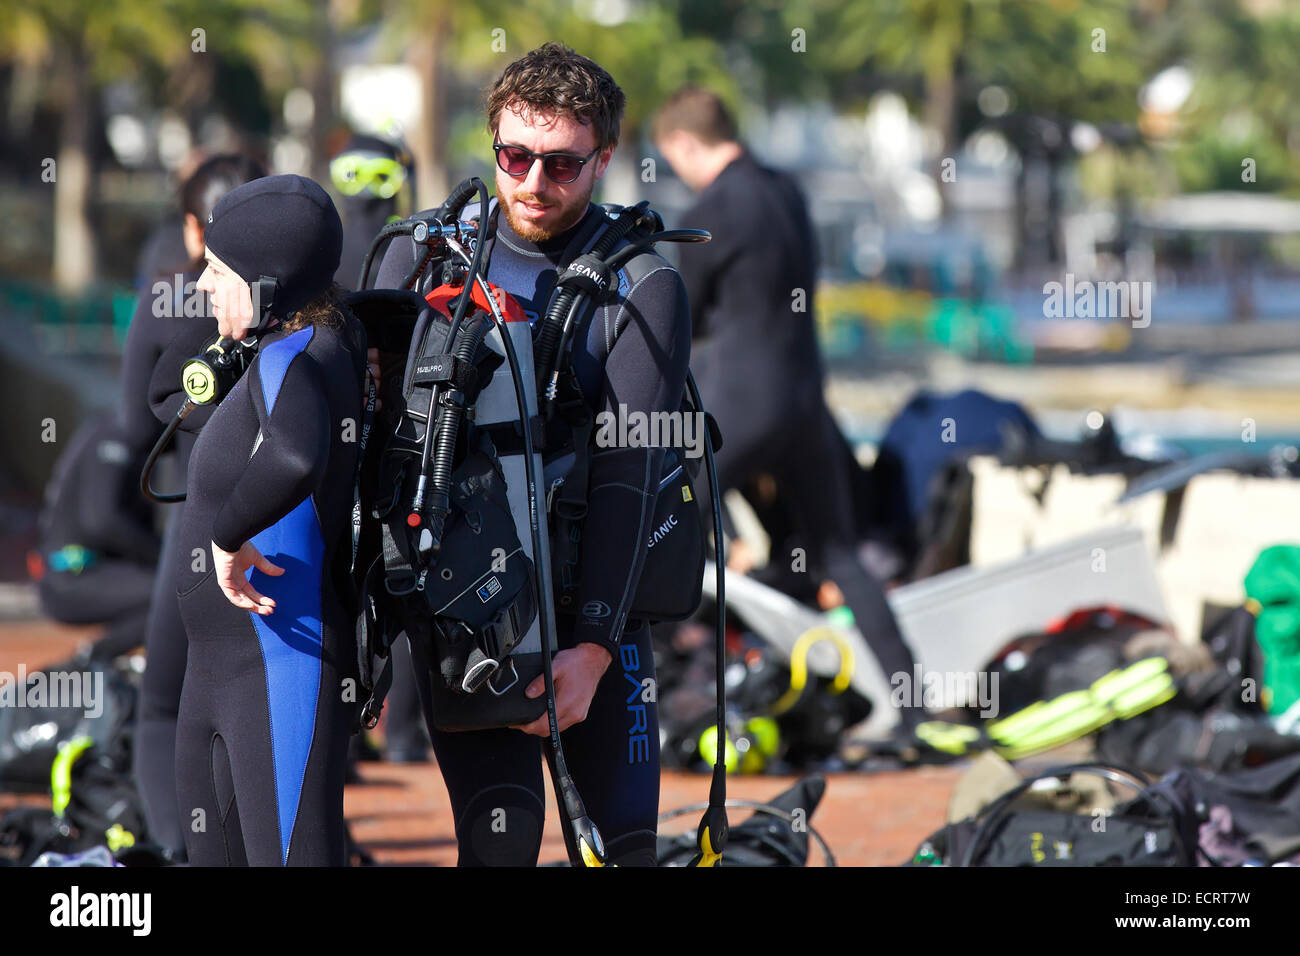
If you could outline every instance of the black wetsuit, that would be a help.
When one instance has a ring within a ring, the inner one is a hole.
[[[725,441],[716,459],[720,491],[742,487],[761,472],[773,475],[785,503],[811,547],[805,565],[837,583],[885,674],[913,673],[913,659],[880,586],[858,559],[850,474],[843,461],[836,424],[823,398],[824,374],[814,332],[813,296],[816,279],[815,238],[803,196],[793,178],[757,164],[747,152],[726,166],[681,217],[682,225],[711,231],[710,243],[682,247],[680,268],[690,299],[696,334],[705,337],[696,347],[692,366],[705,407],[715,416]],[[900,713],[906,725],[925,719],[921,710],[905,709]],[[773,555],[773,560],[798,561],[798,555]]]
[[[40,552],[44,569],[37,588],[42,610],[56,620],[70,624],[106,624],[107,631],[95,644],[92,659],[105,661],[141,645],[159,545],[151,511],[140,498],[134,486],[144,457],[133,451],[114,412],[84,425],[73,435],[50,480],[40,520]]]
[[[190,262],[184,241],[184,224],[182,216],[173,215],[155,227],[146,239],[137,256],[134,275],[137,292],[142,295],[149,294],[152,283],[159,276],[170,277],[173,273],[186,271]]]
[[[343,245],[339,266],[335,274],[335,281],[347,289],[355,289],[364,258],[377,234],[394,214],[396,203],[394,199],[386,199],[370,195],[358,197],[346,197],[338,206],[344,224]],[[372,263],[370,280],[373,286],[375,273],[381,263],[377,260]]]
[[[578,607],[595,609],[599,617],[556,615],[561,649],[586,641],[603,645],[614,657],[597,688],[586,719],[562,733],[565,756],[589,814],[601,830],[611,860],[623,864],[654,864],[660,769],[657,704],[643,701],[643,680],[655,676],[649,625],[626,617],[641,566],[663,464],[664,448],[596,449],[591,461],[588,517],[584,529]],[[620,402],[630,414],[679,410],[690,356],[690,320],[684,290],[676,270],[659,258],[659,265],[632,287],[621,272],[617,298],[593,310],[574,332],[573,368],[591,412],[616,412]],[[432,732],[434,747],[453,804],[461,865],[532,865],[537,861],[545,808],[539,738],[509,728],[469,733]],[[545,310],[565,250],[595,228],[602,211],[591,205],[584,219],[564,234],[539,245],[522,239],[498,215],[487,279],[516,297],[532,321]],[[377,287],[398,287],[414,259],[410,240],[395,241],[384,259]],[[431,667],[418,644],[413,645],[418,669]],[[504,810],[505,829],[494,825],[496,808]]]
[[[178,798],[192,865],[344,865],[346,852],[343,793],[347,746],[356,706],[344,682],[356,679],[353,626],[340,603],[339,576],[346,573],[350,550],[349,528],[361,418],[364,334],[351,316],[342,327],[309,326],[295,332],[273,331],[263,338],[256,360],[204,425],[191,456],[177,576],[181,612],[189,642],[177,737]],[[247,540],[286,573],[277,577],[249,568],[251,586],[278,603],[264,618],[233,606],[216,585],[210,545],[235,551]]]
[[[146,668],[137,713],[133,771],[152,838],[175,854],[184,854],[184,839],[176,803],[175,751],[176,723],[186,659],[186,640],[176,595],[176,569],[183,502],[166,506],[166,524],[150,606],[145,642]],[[147,454],[165,429],[159,415],[171,418],[182,399],[179,365],[187,358],[198,354],[217,332],[206,294],[194,289],[198,271],[159,276],[143,288],[128,333],[123,355],[121,408],[129,443]],[[188,431],[178,431],[173,438],[170,457],[165,455],[151,477],[155,490],[171,493],[182,490],[195,435]],[[200,406],[187,418],[187,428],[196,428],[207,420],[213,408]]]

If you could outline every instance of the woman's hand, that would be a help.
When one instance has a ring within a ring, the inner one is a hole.
[[[249,567],[255,567],[267,575],[278,576],[284,574],[284,569],[275,565],[265,558],[251,542],[245,542],[237,552],[226,552],[213,541],[211,545],[217,582],[228,600],[235,606],[263,616],[271,614],[276,605],[274,600],[261,594],[253,588],[247,579],[246,572]]]
[[[560,731],[585,720],[600,679],[612,660],[610,652],[596,643],[580,643],[576,648],[561,650],[553,657],[552,668],[555,688],[557,721]],[[542,737],[549,736],[549,717],[545,714],[526,725],[517,725],[514,729]],[[543,675],[536,678],[525,691],[526,697],[535,698],[545,693],[545,679]]]

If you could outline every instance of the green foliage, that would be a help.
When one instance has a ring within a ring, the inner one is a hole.
[[[444,38],[447,52],[459,75],[476,80],[484,92],[509,62],[546,42],[556,39],[601,64],[615,79],[627,95],[624,136],[635,135],[665,96],[686,82],[707,84],[734,101],[738,99],[734,82],[720,61],[717,42],[707,37],[684,36],[670,3],[640,3],[627,21],[609,26],[579,15],[572,3],[557,4],[552,0],[484,0],[471,4],[429,3],[422,0],[401,0],[391,4],[383,22],[386,45],[400,47],[400,40],[425,31],[442,16],[449,32]],[[463,105],[481,112],[481,100]]]
[[[1238,5],[1227,0],[1191,0],[1179,43],[1194,76],[1194,89],[1181,118],[1183,144],[1177,149],[1175,160],[1183,189],[1209,188],[1271,190],[1284,187],[1294,190],[1300,187],[1292,153],[1300,143],[1300,103],[1295,94],[1295,52],[1300,41],[1300,10],[1288,5],[1259,18],[1246,17]],[[1257,183],[1241,183],[1241,160],[1248,155],[1257,161]]]
[[[1190,142],[1179,144],[1170,155],[1182,190],[1188,192],[1223,190],[1240,190],[1261,193],[1270,193],[1299,185],[1291,156],[1284,146],[1263,135],[1253,135],[1241,140],[1227,140],[1222,137],[1200,137]],[[1243,182],[1243,161],[1246,157],[1255,160],[1254,182]]]
[[[931,119],[956,116],[962,136],[982,120],[973,103],[983,87],[996,84],[1010,92],[1012,113],[1132,127],[1139,123],[1138,91],[1163,68],[1183,63],[1194,75],[1193,93],[1179,116],[1166,157],[1182,188],[1300,188],[1291,155],[1300,145],[1300,98],[1294,94],[1295,51],[1300,48],[1300,4],[1281,4],[1257,14],[1240,0],[718,0],[628,0],[624,22],[600,22],[601,6],[592,0],[278,0],[0,0],[0,63],[20,61],[55,70],[58,63],[85,62],[94,86],[132,77],[154,92],[158,106],[182,107],[229,99],[239,122],[266,133],[288,88],[309,84],[327,54],[322,35],[378,30],[377,57],[401,61],[419,43],[441,42],[456,94],[449,102],[452,150],[486,148],[486,135],[473,127],[483,92],[509,61],[547,40],[559,39],[607,67],[629,96],[624,139],[636,139],[661,99],[686,82],[713,87],[743,115],[745,104],[824,100],[840,110],[861,110],[872,93],[886,87],[898,90]],[[221,63],[207,84],[191,82],[205,54]],[[1241,184],[1240,159],[1248,154],[1257,160],[1258,183]],[[69,93],[54,81],[41,93],[56,109]],[[205,29],[207,54],[191,51],[191,30]],[[1095,30],[1105,31],[1105,52],[1095,50]],[[807,52],[794,48],[797,33]]]

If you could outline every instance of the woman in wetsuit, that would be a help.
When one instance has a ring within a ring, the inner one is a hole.
[[[340,257],[342,227],[332,202],[318,184],[298,176],[273,176],[238,187],[216,203],[206,230],[205,270],[198,286],[212,297],[219,332],[237,341],[258,336],[258,356],[202,428],[190,460],[176,584],[189,645],[177,734],[178,797],[190,861],[196,865],[343,865],[346,853],[343,796],[347,744],[356,708],[343,681],[356,678],[352,628],[337,597],[334,572],[346,571],[365,364],[364,332],[338,301],[332,279]]]
[[[258,161],[240,154],[222,154],[204,161],[181,185],[179,194],[187,268],[173,275],[149,276],[130,326],[123,355],[122,414],[127,443],[138,454],[148,453],[185,397],[181,390],[180,363],[201,351],[217,330],[206,294],[194,288],[203,269],[204,227],[215,202],[236,186],[267,175]],[[149,606],[145,640],[147,665],[138,708],[132,771],[143,802],[149,834],[175,858],[184,855],[184,840],[176,802],[175,749],[176,727],[187,646],[176,597],[177,542],[183,503],[168,508],[166,528]],[[175,474],[184,476],[195,439],[194,433],[178,432],[175,439]],[[212,407],[198,407],[186,421],[195,430],[207,420]],[[158,481],[154,483],[168,492],[181,481]],[[165,352],[176,358],[170,365],[159,362]]]

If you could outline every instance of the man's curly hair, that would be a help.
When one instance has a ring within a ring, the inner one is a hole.
[[[549,42],[510,64],[490,90],[487,102],[488,128],[496,137],[502,110],[508,107],[530,122],[534,115],[566,115],[592,127],[598,149],[617,145],[626,96],[609,74],[592,60],[559,43]]]

